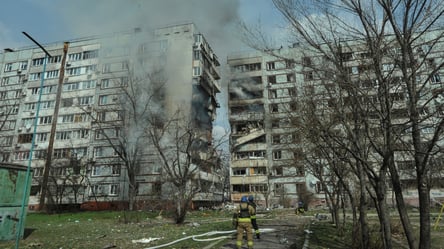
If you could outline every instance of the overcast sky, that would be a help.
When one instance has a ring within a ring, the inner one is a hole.
[[[224,65],[228,53],[249,49],[238,39],[237,25],[240,20],[254,24],[259,21],[271,36],[280,36],[282,32],[283,22],[280,16],[273,7],[271,0],[11,0],[2,2],[0,9],[0,49],[9,48],[17,48],[34,44],[21,33],[25,31],[41,44],[66,41],[72,39],[88,36],[128,30],[136,27],[149,28],[190,21],[195,23],[199,29],[204,35]],[[226,108],[220,108],[215,130],[227,129]],[[220,101],[223,106],[226,99],[226,94],[219,94]]]

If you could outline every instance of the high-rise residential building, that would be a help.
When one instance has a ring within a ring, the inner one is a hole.
[[[202,158],[212,143],[212,122],[215,118],[217,103],[216,94],[220,92],[218,66],[218,59],[209,44],[193,23],[188,23],[149,30],[138,28],[131,31],[42,45],[51,56],[47,58],[41,48],[36,46],[5,50],[0,55],[1,80],[0,93],[0,161],[29,165],[30,157],[33,171],[30,206],[38,204],[46,167],[48,186],[47,204],[80,204],[92,201],[115,203],[124,203],[128,201],[129,177],[127,167],[119,158],[119,150],[112,141],[140,138],[142,133],[134,123],[138,116],[145,115],[140,112],[125,110],[129,98],[122,98],[122,94],[132,95],[135,105],[159,114],[159,110],[167,116],[180,106],[185,115],[190,117],[195,131],[205,148],[197,154]],[[150,140],[146,136],[141,149],[139,168],[134,170],[136,179],[137,201],[146,203],[161,196],[164,191],[161,165]],[[220,176],[214,174],[216,165],[211,163],[195,174],[200,184],[207,186],[217,186],[206,193],[204,188],[196,197],[196,203],[221,202],[222,196]],[[48,165],[48,148],[52,148],[51,160]],[[132,137],[121,137],[124,129]],[[124,143],[131,144],[131,140]]]
[[[298,153],[298,134],[289,119],[288,113],[296,96],[297,90],[297,82],[301,82],[296,71],[294,61],[276,57],[260,52],[248,52],[244,53],[233,54],[228,57],[228,63],[231,69],[231,76],[228,88],[228,96],[229,120],[231,128],[231,149],[232,153],[230,182],[231,186],[231,199],[238,202],[243,195],[254,195],[258,204],[270,207],[277,206],[297,206],[298,195],[306,186],[308,181],[315,181],[315,178],[309,176],[305,170],[302,155]]]
[[[228,55],[228,64],[231,70],[231,75],[228,85],[228,103],[232,150],[230,183],[232,200],[239,201],[242,195],[254,195],[260,204],[268,207],[279,206],[297,206],[301,199],[300,194],[311,194],[311,206],[325,205],[324,187],[312,173],[307,162],[307,157],[316,158],[315,152],[308,150],[309,145],[298,127],[299,115],[323,115],[325,123],[332,122],[334,105],[340,99],[344,101],[344,117],[351,117],[350,98],[336,71],[329,71],[329,63],[326,55],[315,52],[299,44],[293,46],[269,51],[244,52]],[[417,68],[417,83],[421,84],[422,100],[418,102],[428,107],[418,106],[421,111],[421,131],[425,140],[430,139],[436,128],[436,120],[442,119],[442,79],[444,72],[442,66],[443,58],[442,54],[443,44],[442,38],[436,39],[440,32],[429,32],[426,40],[418,41],[415,52],[419,61],[424,61]],[[396,129],[395,133],[395,163],[399,170],[402,184],[405,188],[404,198],[413,205],[417,205],[417,195],[414,189],[414,181],[413,158],[406,153],[411,147],[408,136],[411,129],[407,120],[407,95],[399,80],[401,74],[395,65],[400,49],[392,46],[385,54],[386,58],[381,70],[390,83],[390,101],[392,101],[393,125]],[[373,72],[369,54],[363,41],[354,40],[344,41],[341,62],[346,71],[348,83],[355,84],[359,93],[368,105],[377,100],[378,82]],[[436,179],[436,171],[442,162],[442,154],[435,153],[432,160],[435,184],[431,194],[435,198],[443,198],[442,184]],[[364,114],[368,122],[370,131],[375,131],[381,127],[374,117],[378,116],[376,109]],[[301,112],[301,106],[311,100],[314,107],[313,113]],[[318,156],[320,164],[326,166],[327,160]],[[378,165],[378,156],[374,156],[374,165]],[[340,134],[341,125],[334,127]],[[382,136],[380,132],[373,136]],[[439,147],[443,141],[438,141]]]

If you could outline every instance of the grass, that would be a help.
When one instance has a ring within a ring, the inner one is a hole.
[[[352,248],[352,240],[357,238],[351,238],[351,223],[347,223],[345,230],[345,236],[342,237],[337,235],[338,234],[335,227],[328,221],[322,221],[318,222],[312,222],[308,229],[313,232],[310,236],[309,243],[309,249],[337,249]],[[404,237],[402,226],[399,219],[396,218],[391,221],[392,237],[392,245],[394,249],[403,249],[408,248],[406,240]],[[444,244],[444,237],[442,237],[444,226],[444,221],[443,219],[435,231],[434,226],[436,213],[432,215],[431,234],[431,249],[442,249]],[[370,231],[370,245],[372,249],[376,249],[383,248],[382,242],[380,241],[379,234],[379,226],[377,216],[369,217]],[[417,212],[410,212],[410,218],[417,237],[419,237],[419,217]]]
[[[231,223],[232,211],[199,211],[191,212],[187,215],[186,224],[182,225],[176,225],[167,213],[162,213],[161,218],[157,212],[136,211],[132,212],[105,211],[101,212],[86,212],[55,214],[51,215],[39,213],[28,213],[25,226],[27,235],[19,244],[19,249],[93,249],[116,248],[135,249],[146,248],[164,244],[192,235],[198,235],[213,231],[229,231],[233,230]],[[350,248],[352,241],[350,227],[346,228],[345,237],[338,236],[335,227],[328,221],[317,221],[306,224],[303,229],[297,227],[294,218],[290,219],[289,210],[274,210],[263,215],[260,222],[264,227],[279,228],[285,228],[283,232],[287,238],[294,238],[295,243],[293,248],[302,248],[305,238],[304,229],[311,230],[309,245],[309,249],[337,249]],[[215,243],[212,248],[219,248],[225,244],[233,241],[229,239],[207,242],[199,242],[191,239],[187,239],[164,248],[188,249],[205,247],[211,243]],[[432,223],[432,249],[442,248],[444,241],[441,235],[444,224],[443,220],[437,230],[433,230]],[[6,249],[15,248],[15,241],[0,241],[0,249]],[[149,239],[150,238],[160,238],[149,243],[133,243],[133,240]],[[399,220],[394,222],[393,231],[401,231]],[[372,241],[379,241],[377,229],[372,235]],[[397,241],[406,242],[401,234],[396,234]],[[405,248],[398,243],[394,243],[394,248]],[[304,216],[313,217],[314,213],[308,212]],[[230,234],[218,234],[210,237],[226,236]],[[371,222],[378,222],[375,216]]]
[[[31,232],[20,243],[19,248],[38,248],[53,249],[68,248],[74,249],[117,248],[144,248],[170,242],[177,239],[190,235],[200,234],[215,230],[221,231],[226,230],[232,230],[231,223],[231,213],[225,212],[207,211],[209,212],[192,212],[188,217],[186,225],[176,225],[167,215],[161,218],[158,217],[158,213],[144,212],[86,212],[59,214],[52,215],[33,213],[28,215],[26,225],[25,233]],[[190,240],[186,240],[179,243],[175,244],[176,248],[201,248],[203,243]],[[0,248],[15,248],[15,241],[0,241]],[[160,238],[148,244],[132,243],[133,240]]]

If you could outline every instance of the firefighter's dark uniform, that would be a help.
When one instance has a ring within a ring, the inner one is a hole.
[[[256,237],[258,239],[260,239],[260,230],[259,230],[256,218],[256,208],[257,206],[254,200],[253,196],[249,196],[248,198],[249,204],[250,205],[254,208],[255,214],[251,216],[251,222],[253,227],[255,231]]]
[[[236,245],[238,249],[242,247],[243,234],[245,230],[247,237],[247,244],[249,249],[253,249],[253,236],[252,231],[251,216],[256,214],[254,208],[245,201],[246,202],[241,202],[241,203],[237,209],[238,218],[237,221],[237,238]]]

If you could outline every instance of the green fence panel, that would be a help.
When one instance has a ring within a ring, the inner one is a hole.
[[[26,180],[27,168],[24,166],[12,164],[0,164],[0,240],[12,240],[16,238],[19,225],[19,221],[21,217],[21,207],[24,197],[26,207],[29,201],[30,183],[26,184]],[[24,225],[23,226],[20,232],[20,237],[23,237],[24,229]],[[29,177],[29,181],[31,181],[32,177]],[[26,218],[26,213],[22,215]],[[25,213],[28,208],[25,208]],[[27,186],[26,192],[24,191]]]

